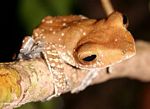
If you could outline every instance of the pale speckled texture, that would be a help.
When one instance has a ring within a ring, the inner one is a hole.
[[[54,95],[47,99],[51,99],[52,97],[59,96],[63,92],[69,90],[71,86],[67,77],[64,72],[72,72],[73,74],[79,71],[88,74],[82,81],[80,85],[74,87],[73,93],[82,90],[91,83],[92,79],[96,77],[96,75],[101,69],[105,68],[122,61],[134,55],[135,55],[135,44],[131,34],[126,28],[126,24],[123,24],[123,19],[122,14],[118,12],[113,12],[107,19],[97,20],[93,19],[89,19],[83,16],[60,16],[54,17],[48,16],[42,20],[41,24],[33,31],[32,38],[26,37],[23,43],[23,45],[20,51],[19,58],[23,60],[25,56],[29,58],[40,58],[42,57],[47,65],[53,79],[55,89],[54,91]],[[88,62],[83,60],[86,57],[93,55],[96,55],[96,58]],[[30,44],[27,43],[30,42]]]

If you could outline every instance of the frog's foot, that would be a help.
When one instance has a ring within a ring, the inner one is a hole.
[[[28,57],[29,58],[28,54],[29,55],[30,54],[32,47],[33,46],[35,41],[33,39],[31,36],[26,36],[23,41],[22,44],[20,51],[18,55],[18,59],[26,59]]]
[[[36,40],[36,41],[30,36],[26,36],[23,41],[22,46],[18,55],[18,59],[31,59],[39,57],[41,57],[41,52],[43,51],[44,47],[44,43],[43,42],[39,40],[40,41]]]

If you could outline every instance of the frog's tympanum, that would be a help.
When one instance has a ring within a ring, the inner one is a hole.
[[[125,16],[118,12],[113,12],[108,18],[100,20],[90,19],[86,17],[80,15],[78,16],[74,15],[66,16],[58,16],[54,17],[48,16],[43,19],[41,23],[33,32],[32,36],[26,36],[23,41],[23,43],[18,56],[19,59],[24,59],[43,58],[50,72],[53,77],[54,87],[54,93],[53,97],[60,95],[64,90],[69,90],[70,86],[69,79],[64,72],[72,72],[72,74],[80,71],[82,73],[87,73],[87,76],[82,80],[81,84],[73,89],[72,92],[76,92],[82,90],[91,83],[92,80],[101,69],[108,67],[127,59],[135,55],[135,45],[134,40],[131,34],[127,29],[127,24],[128,22]]]

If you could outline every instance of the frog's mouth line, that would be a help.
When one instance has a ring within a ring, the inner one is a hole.
[[[70,66],[75,69],[78,69],[79,71],[80,68],[76,66],[70,64],[65,61],[63,62],[68,65],[69,66]]]
[[[94,69],[92,68],[88,69],[89,68],[81,68],[77,66],[73,65],[70,64],[64,61],[65,64],[73,68],[73,69],[80,70],[86,70],[90,71],[92,69]],[[109,69],[108,71],[109,67],[105,67],[108,68],[106,71],[109,75]],[[100,71],[100,68],[94,68],[95,69],[99,69]]]

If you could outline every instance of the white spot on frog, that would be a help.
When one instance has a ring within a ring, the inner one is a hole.
[[[56,31],[51,32],[54,34],[56,34]]]
[[[55,63],[51,63],[51,66],[54,67],[57,65]]]
[[[86,34],[86,32],[83,32],[84,37]]]
[[[52,24],[53,22],[53,20],[49,20],[45,22],[48,24]]]
[[[64,36],[64,33],[61,33],[61,36]]]

